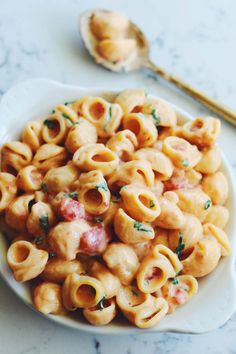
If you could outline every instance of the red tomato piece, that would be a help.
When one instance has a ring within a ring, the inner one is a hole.
[[[188,184],[188,181],[186,177],[185,178],[177,177],[172,177],[170,180],[166,181],[164,181],[164,190],[167,191],[182,189],[187,188]]]
[[[190,129],[190,131],[194,132],[202,128],[203,124],[202,121],[196,121]]]
[[[178,305],[181,305],[187,302],[188,298],[188,294],[187,293],[184,289],[180,287],[176,287],[175,291],[174,292],[173,297],[175,301]]]
[[[107,244],[109,240],[109,236],[103,226],[94,226],[89,230],[83,233],[80,240],[80,251],[84,253],[91,254],[99,254],[103,252],[106,248]]]
[[[59,208],[59,212],[62,217],[67,221],[71,221],[79,219],[84,219],[86,218],[86,214],[85,209],[83,204],[78,202],[79,201],[74,200],[71,198],[63,198],[61,201]]]
[[[152,273],[145,279],[150,280],[154,279],[154,278],[159,276],[160,274],[160,269],[156,267],[153,267],[152,269]]]
[[[168,180],[163,182],[164,184],[164,191],[171,191],[171,190],[187,188],[188,186],[188,180],[185,174],[185,171],[179,169],[175,169],[173,174],[171,178]]]

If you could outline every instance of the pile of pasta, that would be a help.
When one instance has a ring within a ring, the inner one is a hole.
[[[228,195],[228,183],[224,174],[219,170],[221,163],[221,152],[216,140],[220,132],[220,120],[211,117],[199,118],[181,125],[174,109],[164,101],[147,96],[143,89],[129,89],[119,93],[111,102],[101,97],[88,96],[56,106],[48,116],[28,123],[23,132],[21,141],[6,142],[1,148],[0,198],[1,228],[12,239],[7,254],[8,263],[17,282],[32,281],[32,295],[35,308],[45,314],[67,314],[71,311],[81,312],[92,325],[105,325],[111,322],[119,310],[133,324],[141,328],[147,328],[155,325],[169,313],[190,300],[198,291],[198,278],[204,277],[215,269],[221,258],[230,254],[230,244],[224,228],[229,218],[229,212],[225,205]]]

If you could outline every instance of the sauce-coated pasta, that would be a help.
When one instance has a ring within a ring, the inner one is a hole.
[[[198,284],[197,278],[204,277],[216,268],[221,258],[227,256],[231,251],[229,238],[224,230],[230,215],[225,204],[229,194],[226,176],[220,171],[221,159],[220,147],[215,141],[219,134],[220,122],[212,117],[198,119],[179,125],[175,110],[164,101],[150,99],[142,89],[128,89],[120,93],[110,101],[102,97],[82,96],[75,101],[57,105],[47,117],[27,124],[23,132],[21,141],[7,142],[2,147],[0,182],[0,212],[6,228],[15,236],[7,252],[7,260],[17,282],[25,282],[35,279],[32,294],[35,308],[45,314],[66,315],[79,309],[87,321],[93,325],[106,325],[115,318],[119,309],[131,323],[141,328],[146,328],[156,325],[168,314],[187,302],[197,294]],[[120,40],[114,24],[119,24],[121,30],[126,31],[127,23],[122,16],[113,16],[114,26],[108,23],[103,15],[93,16],[92,27],[101,41],[100,51],[108,56],[113,39]]]

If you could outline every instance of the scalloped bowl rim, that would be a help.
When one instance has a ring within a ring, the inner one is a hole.
[[[222,169],[227,176],[229,183],[229,198],[227,205],[231,213],[231,216],[227,231],[229,235],[232,247],[232,254],[221,260],[216,270],[201,281],[199,293],[188,303],[173,313],[167,316],[156,326],[152,328],[143,330],[133,326],[126,321],[117,322],[115,321],[108,325],[103,327],[95,327],[78,318],[52,315],[44,315],[40,313],[33,308],[30,294],[29,286],[25,284],[20,284],[15,281],[9,268],[6,261],[6,257],[7,243],[3,234],[0,232],[0,272],[1,276],[7,284],[23,302],[40,314],[44,317],[64,326],[83,331],[99,334],[124,334],[170,332],[192,333],[195,334],[204,333],[218,328],[225,324],[235,311],[236,307],[236,278],[234,269],[236,250],[236,241],[235,237],[236,229],[236,220],[233,220],[233,214],[236,204],[236,192],[234,184],[234,177],[230,166],[223,153]],[[64,84],[52,80],[37,78],[19,83],[9,90],[2,98],[0,102],[0,117],[4,117],[4,124],[0,128],[0,142],[1,144],[17,136],[28,120],[34,119],[49,112],[55,105],[68,100],[73,100],[85,95],[100,95],[106,97],[109,95],[113,95],[122,90],[121,88],[114,89],[98,88],[94,89]],[[158,98],[169,103],[176,110],[178,118],[191,121],[193,117],[182,109],[156,95],[148,95],[151,97]]]

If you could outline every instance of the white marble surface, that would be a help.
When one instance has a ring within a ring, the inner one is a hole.
[[[209,114],[203,108],[184,95],[157,80],[149,73],[114,74],[94,65],[83,48],[77,33],[77,15],[86,9],[95,7],[110,8],[126,12],[146,33],[151,42],[152,59],[158,61],[160,65],[230,106],[236,109],[236,96],[235,92],[236,74],[235,68],[236,56],[236,24],[235,20],[236,0],[180,0],[176,1],[170,0],[161,1],[157,0],[133,1],[121,0],[114,2],[107,0],[89,0],[85,1],[73,0],[43,0],[36,2],[28,0],[0,0],[0,96],[16,82],[33,77],[43,77],[55,79],[67,83],[96,87],[119,87],[144,86],[150,93],[155,93],[176,103],[195,115],[200,113]],[[220,329],[210,333],[196,336],[175,334],[148,334],[126,337],[93,336],[60,327],[46,320],[30,310],[16,298],[0,279],[0,354],[49,354],[53,353],[64,354],[80,353],[87,354],[118,354],[164,353],[187,354],[191,353],[226,354],[236,353],[236,315]],[[235,149],[236,129],[223,121],[221,145],[236,173],[236,160]],[[0,117],[2,125],[5,117]]]

